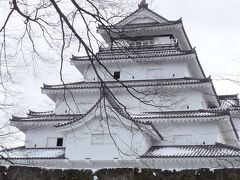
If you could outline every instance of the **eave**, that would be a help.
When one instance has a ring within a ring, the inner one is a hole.
[[[12,119],[10,119],[10,124],[15,127],[22,131],[25,131],[29,129],[47,126],[53,127],[58,124],[61,123],[66,123],[72,120],[76,120],[82,117],[84,115],[80,114],[68,114],[58,115],[55,114],[51,115],[39,115],[24,117],[20,117],[12,116]]]
[[[230,157],[234,157],[236,158],[240,156],[240,150],[239,148],[223,144],[217,143],[214,145],[182,145],[162,146],[154,146],[149,149],[146,153],[139,157],[144,158],[219,158]]]
[[[79,63],[82,64],[90,64],[92,60],[94,62],[100,61],[102,63],[110,61],[110,62],[119,63],[123,61],[140,61],[138,62],[145,61],[163,59],[169,58],[178,59],[182,59],[186,57],[193,57],[196,53],[195,49],[187,50],[187,51],[176,49],[164,49],[160,50],[156,48],[154,49],[148,48],[145,48],[136,50],[126,49],[122,49],[110,51],[100,52],[98,53],[94,56],[79,56],[81,57],[76,56],[72,56],[71,60],[71,64]]]
[[[213,97],[215,93],[213,90],[213,86],[210,79],[209,78],[203,79],[189,78],[185,77],[185,78],[160,79],[138,80],[114,81],[105,81],[105,85],[113,91],[123,91],[127,89],[125,88],[132,89],[143,90],[147,88],[173,89],[192,88],[196,88],[194,89],[201,88],[207,88],[209,92],[211,95],[211,99],[215,98]],[[41,92],[47,95],[55,102],[58,98],[64,94],[72,93],[87,92],[99,92],[101,87],[101,83],[96,81],[94,82],[86,82],[82,81],[82,82],[73,83],[62,85],[44,85]]]
[[[57,147],[51,148],[46,147],[40,148],[41,147],[35,148],[27,148],[23,146],[21,147],[14,148],[8,149],[4,149],[0,151],[0,155],[1,155],[0,159],[3,160],[5,159],[10,161],[13,160],[50,160],[57,159],[55,160],[62,159],[66,159],[65,156],[65,148],[63,147]]]
[[[143,113],[141,114],[136,114],[132,116],[136,121],[145,122],[157,123],[172,122],[201,122],[218,120],[222,120],[226,118],[226,117],[229,118],[229,113],[225,111],[212,112],[208,110],[191,110],[187,111],[168,111]]]

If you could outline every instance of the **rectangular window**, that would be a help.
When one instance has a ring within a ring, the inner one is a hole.
[[[114,74],[114,79],[120,79],[120,71],[115,71]]]
[[[56,146],[63,146],[63,138],[57,138],[57,142]]]

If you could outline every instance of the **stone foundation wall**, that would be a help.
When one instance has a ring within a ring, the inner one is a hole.
[[[101,169],[93,173],[91,170],[80,170],[68,169],[64,170],[60,169],[47,169],[34,167],[14,166],[10,166],[7,168],[3,166],[0,166],[0,180],[98,180],[159,180],[240,180],[240,169],[227,169],[211,170],[207,169],[193,170],[171,171],[167,171],[147,169],[136,169],[128,168],[106,169]]]

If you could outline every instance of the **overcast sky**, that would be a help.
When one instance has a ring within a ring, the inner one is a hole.
[[[240,20],[239,22],[240,14],[240,0],[163,0],[151,0],[153,1],[148,1],[151,9],[169,20],[175,20],[181,17],[187,34],[193,47],[196,47],[197,53],[201,64],[207,76],[211,75],[213,79],[229,78],[229,75],[238,75],[234,77],[239,79],[240,71]],[[240,93],[240,87],[224,81],[214,81],[217,92],[221,94],[230,93]]]

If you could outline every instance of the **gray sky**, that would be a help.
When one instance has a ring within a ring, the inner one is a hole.
[[[229,75],[240,75],[240,20],[239,22],[240,14],[240,0],[163,0],[151,0],[150,3],[150,8],[164,17],[170,20],[175,20],[181,17],[183,18],[183,23],[187,34],[193,47],[196,47],[197,53],[201,64],[207,76],[211,75],[213,79],[229,78]],[[214,81],[217,92],[221,94],[230,93],[240,93],[240,87],[224,81]],[[233,77],[240,80],[239,76]]]

